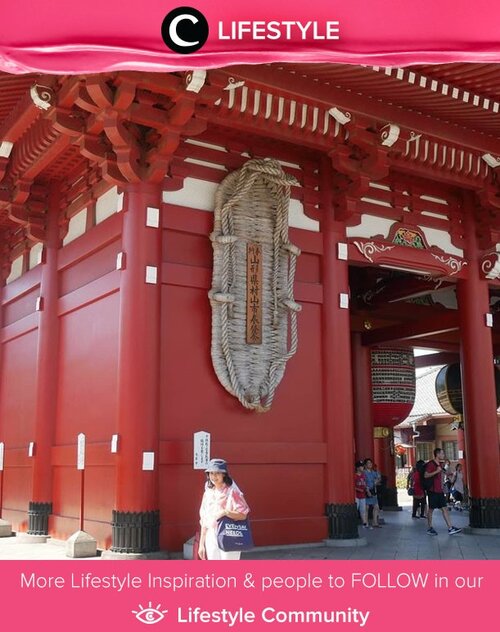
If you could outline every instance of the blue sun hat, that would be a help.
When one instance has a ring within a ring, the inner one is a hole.
[[[215,472],[219,472],[227,474],[228,470],[227,462],[224,460],[215,458],[210,460],[208,466],[205,470],[206,473]]]

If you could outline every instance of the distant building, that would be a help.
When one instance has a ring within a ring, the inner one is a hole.
[[[417,369],[415,402],[409,416],[395,428],[395,444],[405,448],[404,459],[404,465],[412,465],[419,459],[428,460],[432,458],[434,448],[439,447],[443,448],[448,459],[458,462],[462,458],[460,453],[463,431],[460,417],[451,415],[443,409],[437,398],[435,385],[437,376],[443,365]]]

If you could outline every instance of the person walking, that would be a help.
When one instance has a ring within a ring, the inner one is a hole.
[[[451,493],[452,485],[452,481],[454,473],[452,469],[450,460],[445,458],[444,467],[443,493],[444,492],[447,505],[450,505]]]
[[[426,498],[422,479],[425,466],[425,462],[419,459],[408,476],[407,488],[412,490],[413,505],[412,510],[412,518],[426,518]],[[420,515],[416,515],[420,512]]]
[[[416,470],[416,466],[413,466],[407,476],[406,487],[408,494],[408,495],[413,496],[413,477]]]
[[[436,448],[433,453],[435,457],[425,465],[424,478],[428,496],[428,502],[429,506],[427,515],[428,525],[427,534],[433,536],[438,535],[432,524],[433,518],[433,510],[440,509],[448,529],[448,533],[452,535],[460,533],[462,529],[454,527],[451,523],[448,512],[445,494],[443,488],[443,475],[445,471],[445,456],[444,451],[440,448]]]
[[[205,489],[200,509],[200,537],[198,554],[201,559],[212,560],[235,560],[240,559],[241,552],[225,552],[218,547],[217,534],[218,520],[226,516],[234,520],[244,520],[250,510],[241,492],[229,475],[226,461],[222,459],[212,459],[205,471],[207,480],[205,485]]]
[[[356,505],[364,528],[368,528],[368,520],[366,503],[367,489],[366,480],[364,476],[364,465],[362,460],[355,463],[355,495]]]
[[[372,507],[373,509],[372,526],[376,528],[381,528],[378,520],[379,510],[376,488],[380,481],[380,476],[378,472],[373,469],[373,463],[372,459],[368,458],[364,462],[364,475],[367,486],[367,491],[366,504],[368,508]]]
[[[379,510],[379,514],[383,511],[385,492],[387,485],[387,478],[378,468],[377,464],[373,462],[373,470],[377,475],[376,491],[377,497],[377,502]]]

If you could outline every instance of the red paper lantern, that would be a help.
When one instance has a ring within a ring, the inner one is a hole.
[[[405,419],[409,414],[414,404],[416,388],[415,365],[413,351],[396,347],[372,349],[371,354],[372,395],[373,409],[373,420],[374,426],[393,427]]]

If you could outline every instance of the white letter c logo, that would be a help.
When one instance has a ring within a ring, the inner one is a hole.
[[[173,19],[169,27],[169,33],[170,37],[174,43],[178,46],[185,47],[190,47],[199,44],[199,41],[188,42],[179,37],[177,33],[177,27],[180,22],[184,20],[188,20],[195,24],[199,21],[195,16],[188,14],[181,14]]]

